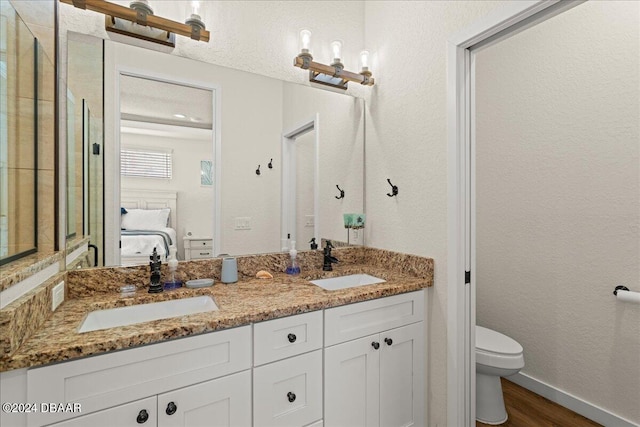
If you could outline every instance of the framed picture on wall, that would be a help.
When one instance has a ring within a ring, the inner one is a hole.
[[[213,184],[212,161],[208,160],[201,160],[200,164],[201,177],[200,175],[201,182],[201,186],[212,186]]]

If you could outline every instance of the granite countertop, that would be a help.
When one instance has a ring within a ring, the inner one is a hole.
[[[0,357],[0,371],[31,367],[155,343],[170,339],[230,328],[267,320],[418,290],[431,286],[433,282],[433,260],[422,258],[430,263],[430,276],[420,275],[399,268],[393,270],[369,263],[353,264],[334,267],[334,272],[308,271],[299,276],[292,276],[281,273],[274,274],[273,279],[259,279],[245,276],[236,284],[224,284],[217,281],[212,287],[197,289],[182,288],[157,294],[149,294],[141,288],[132,297],[122,297],[116,292],[95,293],[67,300],[45,321],[43,325],[12,354]],[[94,310],[196,296],[211,295],[219,307],[217,311],[165,319],[79,334],[77,329],[87,314]],[[327,291],[309,282],[315,278],[332,277],[357,273],[366,273],[387,280],[383,283],[340,290]]]

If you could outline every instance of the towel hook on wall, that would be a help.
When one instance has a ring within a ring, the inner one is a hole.
[[[270,159],[270,162],[268,164],[268,168],[271,169],[273,168],[273,159]]]
[[[255,172],[257,174],[255,175],[260,175],[261,173],[260,169],[260,165],[258,165],[258,167]]]
[[[345,196],[344,190],[340,189],[339,185],[336,185],[337,188],[340,192],[340,196],[335,196],[336,199],[343,199]]]
[[[613,293],[616,297],[618,292],[620,290],[626,291],[630,291],[630,289],[623,285],[620,285],[616,286],[614,291],[613,292]]]
[[[387,196],[392,197],[397,196],[398,194],[398,188],[397,186],[392,184],[389,178],[387,180],[389,184],[392,188],[392,192],[391,193],[387,193]]]

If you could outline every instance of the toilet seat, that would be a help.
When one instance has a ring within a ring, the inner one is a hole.
[[[480,326],[476,326],[476,363],[488,366],[505,369],[520,369],[524,367],[523,348],[518,342],[511,338],[496,331],[486,328]]]

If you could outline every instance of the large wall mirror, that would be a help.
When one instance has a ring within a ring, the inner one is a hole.
[[[177,246],[179,260],[206,258],[226,254],[234,255],[277,252],[296,239],[298,249],[308,249],[312,237],[364,244],[362,232],[344,229],[343,213],[364,213],[364,101],[355,97],[132,46],[68,32],[68,44],[80,42],[92,46],[94,71],[90,91],[104,90],[104,128],[102,133],[89,137],[101,142],[99,156],[104,156],[104,170],[93,181],[104,182],[104,208],[89,210],[87,231],[100,252],[98,265],[122,265],[147,264],[149,248],[165,248],[165,241]],[[68,75],[71,83],[74,64],[87,68],[88,57],[74,58],[80,50],[68,48]],[[101,121],[102,108],[89,102],[91,122]],[[101,189],[92,187],[90,179],[88,200],[102,197]],[[310,124],[311,128],[292,140],[286,136]],[[75,100],[89,99],[82,92],[73,90]],[[340,194],[336,186],[344,190],[345,198],[337,198]],[[76,219],[81,205],[76,197]],[[94,232],[103,239],[94,241]]]

